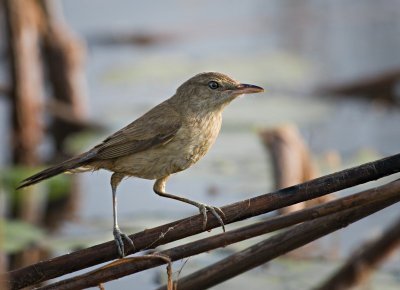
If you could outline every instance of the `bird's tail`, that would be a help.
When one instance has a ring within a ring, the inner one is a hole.
[[[70,171],[79,167],[84,166],[87,162],[91,160],[93,155],[88,152],[67,160],[61,163],[46,169],[42,171],[23,180],[17,188],[18,189],[40,182],[44,180],[65,172]]]

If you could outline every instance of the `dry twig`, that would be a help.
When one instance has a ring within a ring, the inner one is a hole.
[[[391,196],[384,200],[373,202],[367,205],[348,209],[295,226],[291,229],[287,230],[228,257],[212,265],[195,272],[183,278],[178,281],[180,290],[195,290],[206,289],[227,280],[253,268],[261,265],[279,256],[304,245],[319,238],[335,231],[376,212],[400,200],[399,189],[399,181],[397,184],[393,184],[387,189],[392,192]],[[165,290],[164,286],[156,290]]]
[[[387,230],[383,232],[380,238],[360,246],[354,254],[350,256],[346,263],[335,273],[321,285],[314,289],[319,290],[341,290],[348,289],[365,281],[382,262],[386,260],[391,253],[400,246],[400,216],[396,222],[391,225]]]
[[[232,204],[222,208],[226,216],[225,223],[227,224],[264,213],[302,201],[311,199],[326,194],[370,181],[399,172],[400,168],[400,154],[389,157],[315,179],[308,182]],[[18,289],[44,281],[114,259],[118,257],[114,241],[104,243],[69,254],[61,256],[26,267],[9,272],[0,279],[6,279],[11,289]],[[164,244],[202,232],[202,216],[198,215],[180,220],[135,234],[130,236],[135,242],[136,251],[154,248],[159,245]],[[219,227],[219,223],[210,213],[206,230]],[[133,253],[132,249],[125,249],[128,254]]]
[[[161,251],[160,254],[167,256],[173,261],[208,251],[263,234],[307,220],[319,217],[320,223],[311,223],[309,227],[303,228],[294,228],[287,239],[285,235],[280,239],[273,237],[275,245],[282,243],[282,254],[347,225],[354,221],[353,217],[360,219],[399,200],[400,180],[322,205],[283,216],[277,217],[235,230],[199,240],[167,250]],[[68,279],[40,288],[41,290],[56,289],[61,290],[80,289],[93,286],[99,283],[112,280],[160,265],[161,261],[144,260],[130,265],[120,264],[111,271],[104,272],[100,275],[91,272]],[[216,266],[202,272],[203,278],[197,278],[201,274],[193,275],[187,279],[180,279],[179,284],[179,289],[192,289],[196,284],[189,281],[196,280],[200,285],[204,285],[205,281],[218,281],[228,272],[236,273],[234,268],[237,257],[235,255],[223,270],[218,274],[220,268]],[[212,271],[216,276],[214,280],[210,280],[208,276]],[[248,265],[254,267],[260,265],[247,262]],[[257,257],[258,251],[252,259],[259,261]],[[269,251],[275,253],[275,248],[271,247]],[[185,288],[186,283],[190,283],[190,287]],[[292,239],[291,243],[286,244],[287,240]],[[275,254],[268,253],[268,258]],[[342,212],[349,213],[337,216]],[[313,229],[311,225],[317,227]],[[238,268],[242,267],[242,262]]]

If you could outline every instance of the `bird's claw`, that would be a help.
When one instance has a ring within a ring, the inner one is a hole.
[[[211,212],[217,219],[221,225],[224,233],[225,231],[225,225],[222,218],[223,216],[225,219],[225,215],[221,209],[217,207],[211,206],[204,204],[200,203],[198,207],[200,212],[203,216],[203,229],[206,229],[208,219],[207,214],[207,210]]]
[[[133,249],[135,248],[133,241],[129,238],[129,236],[121,232],[121,230],[117,227],[113,229],[114,240],[116,244],[119,255],[122,259],[125,255],[124,246],[123,238],[124,239],[130,244]]]

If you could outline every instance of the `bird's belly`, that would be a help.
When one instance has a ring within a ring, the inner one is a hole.
[[[114,159],[112,172],[120,172],[128,175],[146,179],[157,179],[186,169],[195,163],[206,154],[210,146],[209,142],[200,142],[197,144],[190,143],[185,144],[176,139],[167,144],[128,156],[124,156],[123,158]]]

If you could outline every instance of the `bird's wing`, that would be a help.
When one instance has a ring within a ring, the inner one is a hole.
[[[94,159],[100,159],[100,160],[116,158],[140,152],[161,144],[164,144],[170,141],[176,134],[182,125],[181,118],[180,116],[168,103],[164,102],[154,108],[141,117],[117,132],[107,138],[100,144],[94,147],[91,151],[95,153]]]

